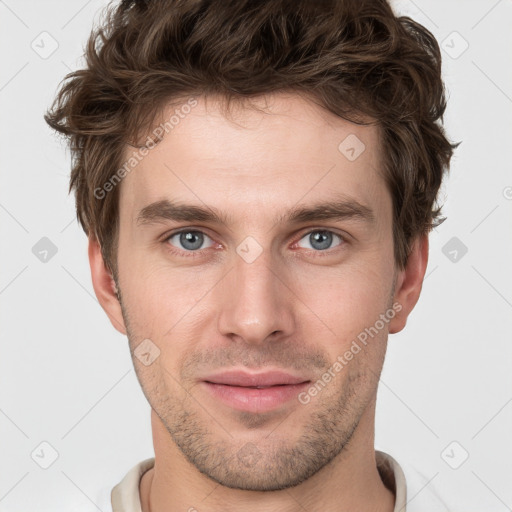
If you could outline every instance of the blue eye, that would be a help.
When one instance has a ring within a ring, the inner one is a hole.
[[[178,237],[178,241],[181,246],[180,248],[178,245],[178,249],[183,249],[186,251],[197,251],[200,249],[204,249],[203,244],[206,238],[211,239],[204,233],[200,231],[192,230],[185,230],[172,234],[165,240],[170,242],[173,238]],[[175,247],[175,244],[170,243]]]
[[[342,242],[337,245],[341,245],[344,241],[342,237],[331,231],[325,230],[314,230],[306,234],[301,240],[305,239],[310,245],[306,248],[315,250],[320,251],[324,251],[331,248],[331,245],[333,241],[333,237],[336,237]]]

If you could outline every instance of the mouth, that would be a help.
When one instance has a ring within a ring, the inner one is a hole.
[[[269,370],[257,373],[252,373],[242,370],[234,369],[213,374],[204,378],[203,380],[215,384],[221,384],[234,386],[262,388],[280,385],[293,385],[302,383],[311,380],[303,376],[298,376],[282,370]]]
[[[287,386],[290,384],[279,384],[264,386],[241,386],[228,384],[205,381],[206,382],[210,384],[226,385],[229,386],[246,388],[255,389],[264,389],[279,386]]]
[[[298,402],[297,398],[299,393],[308,386],[311,380],[304,377],[297,376],[281,371],[268,371],[264,373],[252,374],[242,371],[230,371],[211,376],[201,381],[201,383],[210,396],[230,407],[242,411],[260,413],[271,411],[283,406],[295,398]]]

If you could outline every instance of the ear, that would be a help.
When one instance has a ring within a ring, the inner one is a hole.
[[[429,247],[427,234],[417,237],[413,243],[409,257],[405,268],[397,273],[393,303],[399,303],[402,309],[396,308],[397,313],[393,319],[389,322],[389,333],[391,334],[399,332],[405,327],[407,319],[417,302],[419,298],[428,261],[428,255]]]
[[[88,252],[92,281],[95,294],[102,307],[106,313],[115,329],[121,333],[126,335],[127,333],[122,314],[121,306],[116,294],[116,285],[112,275],[105,265],[101,251],[101,246],[94,235],[89,236]]]

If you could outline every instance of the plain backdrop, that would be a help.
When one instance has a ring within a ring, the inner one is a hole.
[[[70,154],[42,120],[64,74],[80,66],[83,46],[105,0],[0,0],[0,236],[0,511],[67,511],[100,510],[94,503],[99,488],[115,485],[135,463],[153,455],[149,408],[135,376],[126,338],[113,329],[93,294],[86,250],[86,236],[75,221],[74,198],[68,194]],[[508,0],[403,1],[394,3],[395,9],[425,25],[442,45],[444,77],[449,101],[444,123],[451,141],[462,141],[453,158],[451,171],[443,189],[445,221],[431,236],[429,266],[419,302],[403,332],[391,336],[379,392],[376,425],[376,446],[406,464],[415,465],[443,494],[453,511],[477,512],[504,511],[512,509],[512,235],[512,2]]]

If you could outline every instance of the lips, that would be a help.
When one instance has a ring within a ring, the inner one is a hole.
[[[249,373],[245,371],[237,370],[231,370],[210,375],[203,379],[206,382],[214,384],[221,384],[231,386],[254,388],[261,389],[276,386],[294,385],[309,382],[309,378],[296,376],[287,372],[276,370],[259,373]]]
[[[209,396],[233,409],[258,414],[278,410],[286,405],[294,404],[297,408],[299,404],[297,397],[309,384],[310,379],[292,374],[281,370],[269,370],[258,373],[249,373],[243,370],[229,370],[206,376],[199,385]]]

